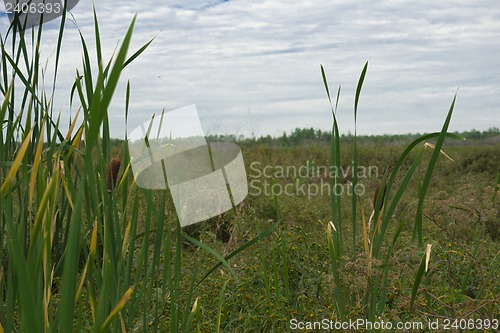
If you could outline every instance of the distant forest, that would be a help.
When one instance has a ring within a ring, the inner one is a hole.
[[[297,128],[288,134],[285,131],[280,137],[272,137],[269,135],[250,138],[244,136],[212,134],[206,137],[207,141],[212,142],[235,142],[242,146],[269,145],[273,147],[283,147],[322,143],[329,144],[331,141],[331,132],[312,128],[303,129]],[[453,132],[465,138],[467,140],[447,140],[446,145],[458,145],[462,146],[471,145],[483,145],[500,144],[500,130],[497,126],[484,131],[472,130],[464,132]],[[365,144],[386,145],[390,146],[407,144],[419,137],[428,133],[418,133],[414,134],[396,134],[374,135],[358,135],[357,140],[358,144]],[[341,134],[341,142],[349,144],[354,141],[354,135],[350,134]],[[123,139],[110,139],[115,146],[123,143]]]
[[[312,128],[304,129],[297,128],[288,134],[285,131],[280,137],[271,137],[270,135],[251,138],[241,136],[229,135],[208,135],[206,139],[210,142],[224,141],[237,142],[241,145],[246,146],[250,146],[262,144],[278,147],[303,145],[323,142],[328,144],[331,140],[331,132]],[[454,132],[462,136],[467,140],[463,141],[451,140],[447,141],[447,145],[483,145],[500,143],[500,131],[498,127],[493,127],[485,131],[472,130],[464,132]],[[360,144],[393,145],[407,144],[425,133],[418,134],[376,135],[357,135],[357,142]],[[354,139],[354,135],[350,134],[341,134],[341,141],[345,143],[351,143]]]

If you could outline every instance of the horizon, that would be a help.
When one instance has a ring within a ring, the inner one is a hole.
[[[285,133],[287,137],[293,136],[294,132],[298,130],[313,130],[314,132],[321,131],[321,135],[331,135],[331,130],[324,130],[316,128],[296,128],[289,131],[284,132],[279,135],[275,135],[265,134],[253,137],[249,136],[230,134],[209,134],[205,135],[205,138],[224,138],[233,137],[237,141],[258,140],[265,139],[269,137],[273,140],[277,140],[282,139]],[[390,139],[406,136],[410,138],[429,134],[433,132],[416,132],[402,133],[394,134],[396,133],[370,134],[356,134],[357,139],[384,137]],[[500,137],[500,129],[497,127],[490,127],[489,129],[483,130],[472,129],[464,131],[447,131],[450,133],[461,135],[470,135],[479,134],[480,136],[495,137]],[[354,137],[354,133],[348,132],[346,133],[341,133],[340,138],[346,137],[350,138]],[[111,137],[112,140],[117,140],[124,141],[124,138],[116,137]],[[464,138],[468,140],[477,138]]]

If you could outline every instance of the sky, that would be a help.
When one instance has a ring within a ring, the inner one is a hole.
[[[95,2],[105,59],[110,59],[136,13],[137,17],[131,48],[132,53],[154,37],[153,44],[124,71],[109,112],[113,137],[123,137],[126,130],[124,106],[126,81],[131,84],[131,100],[128,121],[129,132],[156,114],[195,104],[206,134],[229,134],[249,136],[279,136],[296,128],[331,129],[332,115],[321,76],[320,65],[324,65],[331,92],[336,92],[341,85],[338,113],[340,132],[354,132],[354,99],[357,82],[364,65],[368,60],[368,67],[358,107],[357,133],[362,135],[420,133],[440,130],[455,94],[457,99],[450,131],[483,130],[500,125],[500,3],[489,1],[336,1],[218,0],[122,1],[99,0]],[[78,30],[84,35],[89,45],[94,44],[92,1],[82,0],[71,12],[73,16],[66,26],[54,106],[64,121],[75,115],[78,105],[69,105],[69,96],[77,68],[81,68],[82,51]],[[52,66],[60,18],[45,24],[41,60]],[[9,25],[5,15],[0,15],[0,33],[4,33]]]

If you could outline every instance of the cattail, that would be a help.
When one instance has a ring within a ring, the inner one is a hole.
[[[115,188],[116,187],[116,183],[119,169],[121,164],[120,160],[117,158],[112,158],[106,169],[106,179],[107,189],[108,193],[111,193],[114,187]]]
[[[380,189],[382,185],[383,184],[380,184],[376,187],[374,195],[373,204],[374,210],[376,207],[377,202],[379,195]],[[384,183],[383,190],[380,200],[380,210],[382,210],[383,206],[384,199],[386,192],[386,186]]]

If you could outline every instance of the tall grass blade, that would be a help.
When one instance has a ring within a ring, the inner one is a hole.
[[[239,247],[228,255],[223,258],[227,263],[230,259],[243,251],[259,241],[264,238],[271,234],[274,230],[281,222],[280,220],[271,225],[271,226],[262,232],[257,236],[251,240]],[[209,276],[217,269],[224,264],[220,260],[216,265],[211,268],[198,282],[195,287],[197,287]]]
[[[338,88],[335,106],[333,106],[325,71],[322,65],[320,65],[324,85],[330,105],[333,119],[332,131],[330,149],[330,169],[341,170],[340,153],[340,135],[337,122],[336,112],[340,95],[341,87]],[[340,258],[342,251],[342,229],[341,196],[338,190],[338,186],[342,186],[340,183],[340,177],[338,172],[336,172],[333,178],[330,179],[331,191],[330,199],[331,199],[332,222],[340,231],[334,235],[334,244],[335,249],[334,253]]]
[[[59,28],[59,35],[58,33],[56,52],[55,60],[54,75],[53,80],[52,95],[54,95],[55,91],[58,71],[59,65],[60,53],[62,45],[63,38],[65,25],[66,21],[67,11],[67,0],[63,1],[63,8],[61,18],[61,22]]]
[[[423,246],[422,222],[423,212],[423,205],[425,197],[432,175],[435,166],[444,142],[449,126],[453,112],[455,104],[456,98],[456,94],[451,105],[447,116],[437,140],[433,153],[430,160],[422,185],[422,190],[419,196],[419,199],[417,207],[415,224],[418,237],[419,246]]]
[[[10,97],[13,85],[13,82],[11,82],[11,83],[8,87],[4,93],[4,99],[1,106],[0,111],[0,119],[2,122],[5,118],[6,113],[8,108],[9,108]]]
[[[221,289],[219,292],[218,301],[217,320],[216,325],[217,331],[218,333],[222,331],[220,331],[222,312],[222,308],[225,292],[229,280],[230,279],[226,280]]]
[[[185,234],[182,234],[183,238],[187,240],[197,246],[203,249],[208,252],[214,256],[218,259],[220,263],[222,263],[235,278],[237,278],[236,274],[224,257],[222,256],[216,251],[211,248],[207,245]]]
[[[427,252],[425,252],[423,256],[420,264],[416,274],[412,289],[411,297],[410,302],[410,310],[413,311],[414,309],[414,304],[415,298],[421,282],[423,276],[425,272],[426,263],[427,259]]]
[[[199,309],[200,307],[198,306],[199,298],[200,297],[196,298],[190,311],[188,316],[186,318],[186,322],[184,326],[183,332],[191,332],[191,328],[193,320],[195,316],[195,315],[199,313]]]
[[[345,315],[345,310],[343,290],[340,278],[339,271],[338,255],[335,252],[335,248],[333,239],[332,230],[331,224],[328,224],[327,233],[327,237],[329,253],[330,260],[332,267],[332,272],[334,280],[334,291],[336,303],[337,312],[342,319]]]
[[[354,141],[353,162],[352,179],[352,183],[353,191],[357,191],[358,177],[358,155],[357,132],[357,121],[358,105],[361,91],[367,70],[368,62],[366,62],[359,78],[356,91],[354,106]],[[351,199],[352,199],[351,205],[352,211],[352,240],[353,238],[352,248],[353,252],[356,247],[356,240],[357,212],[357,198],[356,194],[353,194]]]
[[[117,317],[119,313],[128,301],[130,299],[132,292],[133,294],[134,288],[130,287],[125,293],[110,313],[104,322],[101,328],[101,332],[105,332],[110,325],[113,320]]]
[[[367,70],[368,65],[368,61],[367,61],[364,66],[359,79],[358,81],[355,98],[354,110],[354,114],[355,124],[357,120],[358,105],[360,95],[363,84]]]
[[[375,235],[374,240],[374,256],[378,259],[382,244],[390,219],[393,215],[405,191],[422,158],[425,151],[426,150],[422,148],[413,162],[410,167],[398,188],[388,208],[383,213],[383,217],[379,233]],[[389,190],[387,186],[386,195],[383,201],[386,201],[388,196]]]
[[[95,4],[93,4],[93,8],[94,28],[95,35],[96,51],[97,61],[99,70],[99,74],[103,72],[102,48],[101,45],[100,37],[101,35],[99,31],[99,27],[96,10],[95,8]]]
[[[380,247],[382,241],[390,221],[399,202],[405,190],[423,155],[423,149],[422,149],[406,174],[402,183],[398,188],[396,194],[392,199],[389,209],[386,209],[383,215],[380,236],[375,242],[374,250],[375,248],[374,256],[378,258],[378,254]],[[437,137],[442,133],[440,132],[434,132],[420,137],[416,139],[408,145],[398,159],[394,166],[388,181],[386,189],[386,193],[383,204],[387,207],[387,203],[389,200],[397,175],[403,164],[415,147],[421,143]],[[465,140],[462,136],[452,133],[445,133],[445,136],[459,140]]]
[[[21,166],[21,164],[26,153],[28,147],[31,142],[31,135],[33,131],[34,127],[32,127],[25,137],[23,142],[13,162],[9,171],[6,176],[4,181],[0,189],[1,194],[4,196],[6,195],[10,188],[12,180],[13,180],[18,170]]]
[[[40,138],[39,136],[38,144],[36,149],[35,156],[31,173],[29,187],[29,193],[28,210],[31,211],[35,186],[39,167],[41,159],[44,140],[44,124],[45,118],[42,122],[41,127]]]
[[[73,331],[72,327],[73,325],[75,292],[76,288],[75,283],[77,274],[80,226],[82,218],[82,213],[83,195],[86,187],[82,184],[78,192],[77,199],[75,203],[75,209],[72,214],[71,221],[69,228],[68,241],[66,251],[64,258],[63,274],[61,284],[61,289],[60,291],[61,297],[57,312],[58,328],[59,332],[68,332]]]
[[[124,68],[127,66],[143,53],[149,46],[154,40],[157,37],[155,36],[138,50],[124,62],[123,67]]]
[[[7,220],[6,226],[8,238],[11,240],[8,242],[10,254],[10,259],[14,268],[17,281],[19,286],[23,286],[18,290],[19,294],[18,303],[20,307],[21,326],[28,332],[41,332],[43,320],[40,316],[42,312],[38,311],[37,312],[35,286],[31,279],[31,275],[28,269],[29,266],[24,257],[24,251],[14,226],[14,222],[11,220]]]

